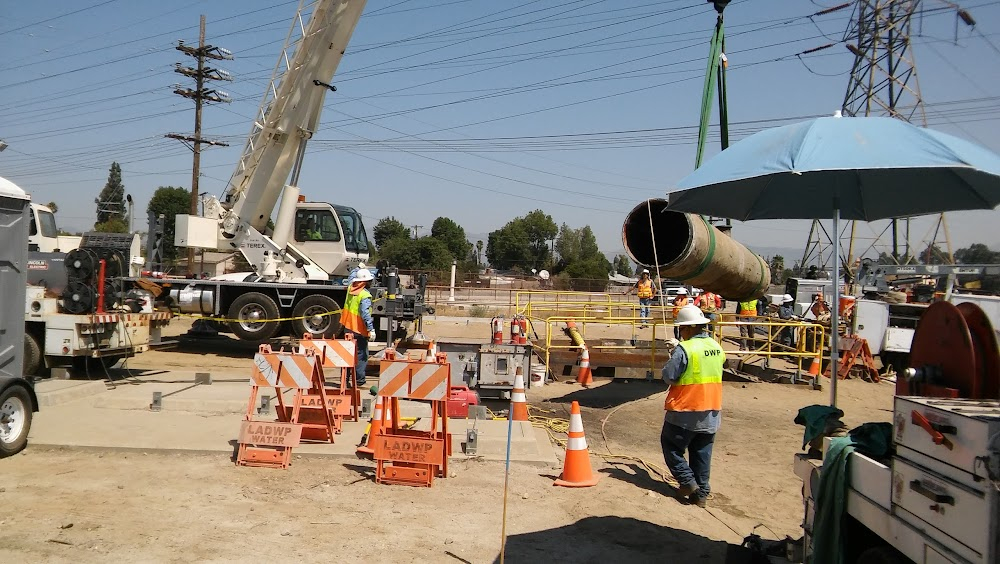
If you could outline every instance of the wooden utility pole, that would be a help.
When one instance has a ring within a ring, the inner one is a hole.
[[[197,49],[186,45],[180,40],[176,49],[196,59],[197,63],[196,67],[187,67],[178,62],[174,71],[195,79],[195,89],[176,87],[174,93],[195,101],[195,115],[194,136],[188,136],[172,133],[165,136],[180,140],[192,148],[193,160],[190,209],[189,213],[193,216],[199,216],[199,187],[201,144],[228,146],[227,143],[203,139],[201,135],[202,131],[202,110],[205,102],[231,102],[231,98],[226,92],[205,88],[205,82],[211,80],[221,80],[232,81],[232,76],[227,71],[211,68],[206,65],[206,60],[232,60],[232,54],[227,49],[205,44],[206,20],[203,14],[200,19],[199,43]],[[189,273],[195,274],[194,261],[194,248],[189,247],[187,251],[187,261]]]

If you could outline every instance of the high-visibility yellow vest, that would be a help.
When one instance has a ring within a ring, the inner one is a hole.
[[[363,289],[357,293],[348,292],[345,299],[344,307],[342,308],[340,322],[345,329],[363,335],[368,335],[367,327],[360,313],[360,308],[362,300],[366,298],[370,300],[372,297],[370,293],[367,289]]]
[[[757,308],[758,300],[754,299],[755,300],[741,301],[738,304],[739,315],[744,316],[757,316]]]
[[[639,298],[652,298],[653,294],[652,287],[652,280],[639,280],[637,286],[637,294]]]
[[[679,411],[702,411],[721,410],[722,398],[722,374],[726,356],[724,351],[714,339],[701,337],[683,341],[678,345],[684,348],[687,358],[687,367],[678,380],[671,385],[664,406],[664,410]]]

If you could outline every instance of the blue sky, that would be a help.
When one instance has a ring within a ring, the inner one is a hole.
[[[379,218],[391,215],[426,232],[436,216],[451,216],[475,239],[538,207],[575,228],[589,223],[605,253],[621,252],[621,225],[626,213],[645,198],[661,196],[692,169],[705,59],[715,16],[710,4],[697,0],[370,0],[335,79],[317,134],[310,144],[299,186],[307,197],[356,207],[371,229]],[[137,201],[137,227],[143,224],[147,200],[158,186],[191,186],[191,152],[163,134],[193,132],[193,102],[172,93],[175,83],[190,87],[191,81],[174,71],[174,63],[191,61],[174,48],[178,39],[196,44],[200,14],[206,15],[208,43],[232,50],[236,59],[217,64],[234,75],[233,83],[218,83],[235,101],[206,108],[203,136],[231,144],[203,152],[201,190],[221,195],[234,168],[299,2],[274,0],[145,2],[121,0],[55,0],[0,3],[0,137],[10,145],[0,156],[0,174],[23,187],[39,202],[57,201],[61,225],[71,230],[88,229],[95,219],[94,199],[106,181],[112,160],[121,163],[126,190]],[[793,118],[831,114],[842,104],[853,57],[841,42],[853,10],[816,15],[835,0],[735,0],[726,11],[732,141],[762,128],[788,123]],[[1000,2],[984,0],[960,3],[977,19],[976,28],[957,25],[955,11],[939,0],[924,0],[914,26],[913,50],[930,126],[1000,150]],[[760,252],[804,249],[809,221],[737,223],[734,237]],[[981,241],[1000,249],[997,210],[949,214],[950,235],[955,248]],[[922,218],[910,226],[914,247],[929,239],[934,222]],[[857,246],[867,249],[886,224],[859,225]],[[717,129],[713,128],[706,156],[718,151]],[[833,43],[832,48],[799,56],[803,51]]]

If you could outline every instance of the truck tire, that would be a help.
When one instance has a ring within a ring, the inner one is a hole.
[[[320,294],[305,297],[294,306],[292,317],[301,319],[295,319],[291,322],[292,328],[292,336],[298,338],[305,334],[310,334],[315,338],[329,339],[334,337],[341,327],[340,320],[340,306],[333,298]]]
[[[231,320],[229,324],[231,330],[240,340],[252,342],[263,342],[269,340],[277,333],[280,323],[275,321],[260,321],[279,319],[279,311],[274,301],[264,294],[257,292],[249,292],[238,297],[233,301],[228,311],[227,317]]]
[[[24,359],[23,374],[31,376],[38,375],[43,365],[43,361],[42,352],[40,344],[35,336],[26,332],[24,336]]]
[[[32,417],[32,400],[27,390],[22,385],[13,385],[0,392],[0,458],[18,454],[26,445]]]

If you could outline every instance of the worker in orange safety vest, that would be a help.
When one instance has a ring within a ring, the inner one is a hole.
[[[681,339],[662,370],[662,379],[670,385],[664,405],[665,415],[660,438],[666,464],[679,484],[677,495],[703,508],[710,493],[709,477],[713,445],[721,420],[722,392],[722,376],[726,355],[723,349],[707,332],[708,320],[697,306],[690,305],[681,308],[675,320],[675,325],[680,328]]]
[[[623,294],[627,296],[634,290],[639,298],[640,312],[641,328],[645,328],[650,316],[650,309],[655,293],[655,288],[648,269],[643,269],[640,278],[634,286]]]
[[[376,338],[372,315],[372,296],[367,288],[374,278],[372,272],[366,268],[361,268],[348,280],[350,284],[341,313],[340,321],[345,331],[352,332],[356,343],[356,365],[355,370],[358,387],[366,384],[366,372],[369,355],[369,339]]]

